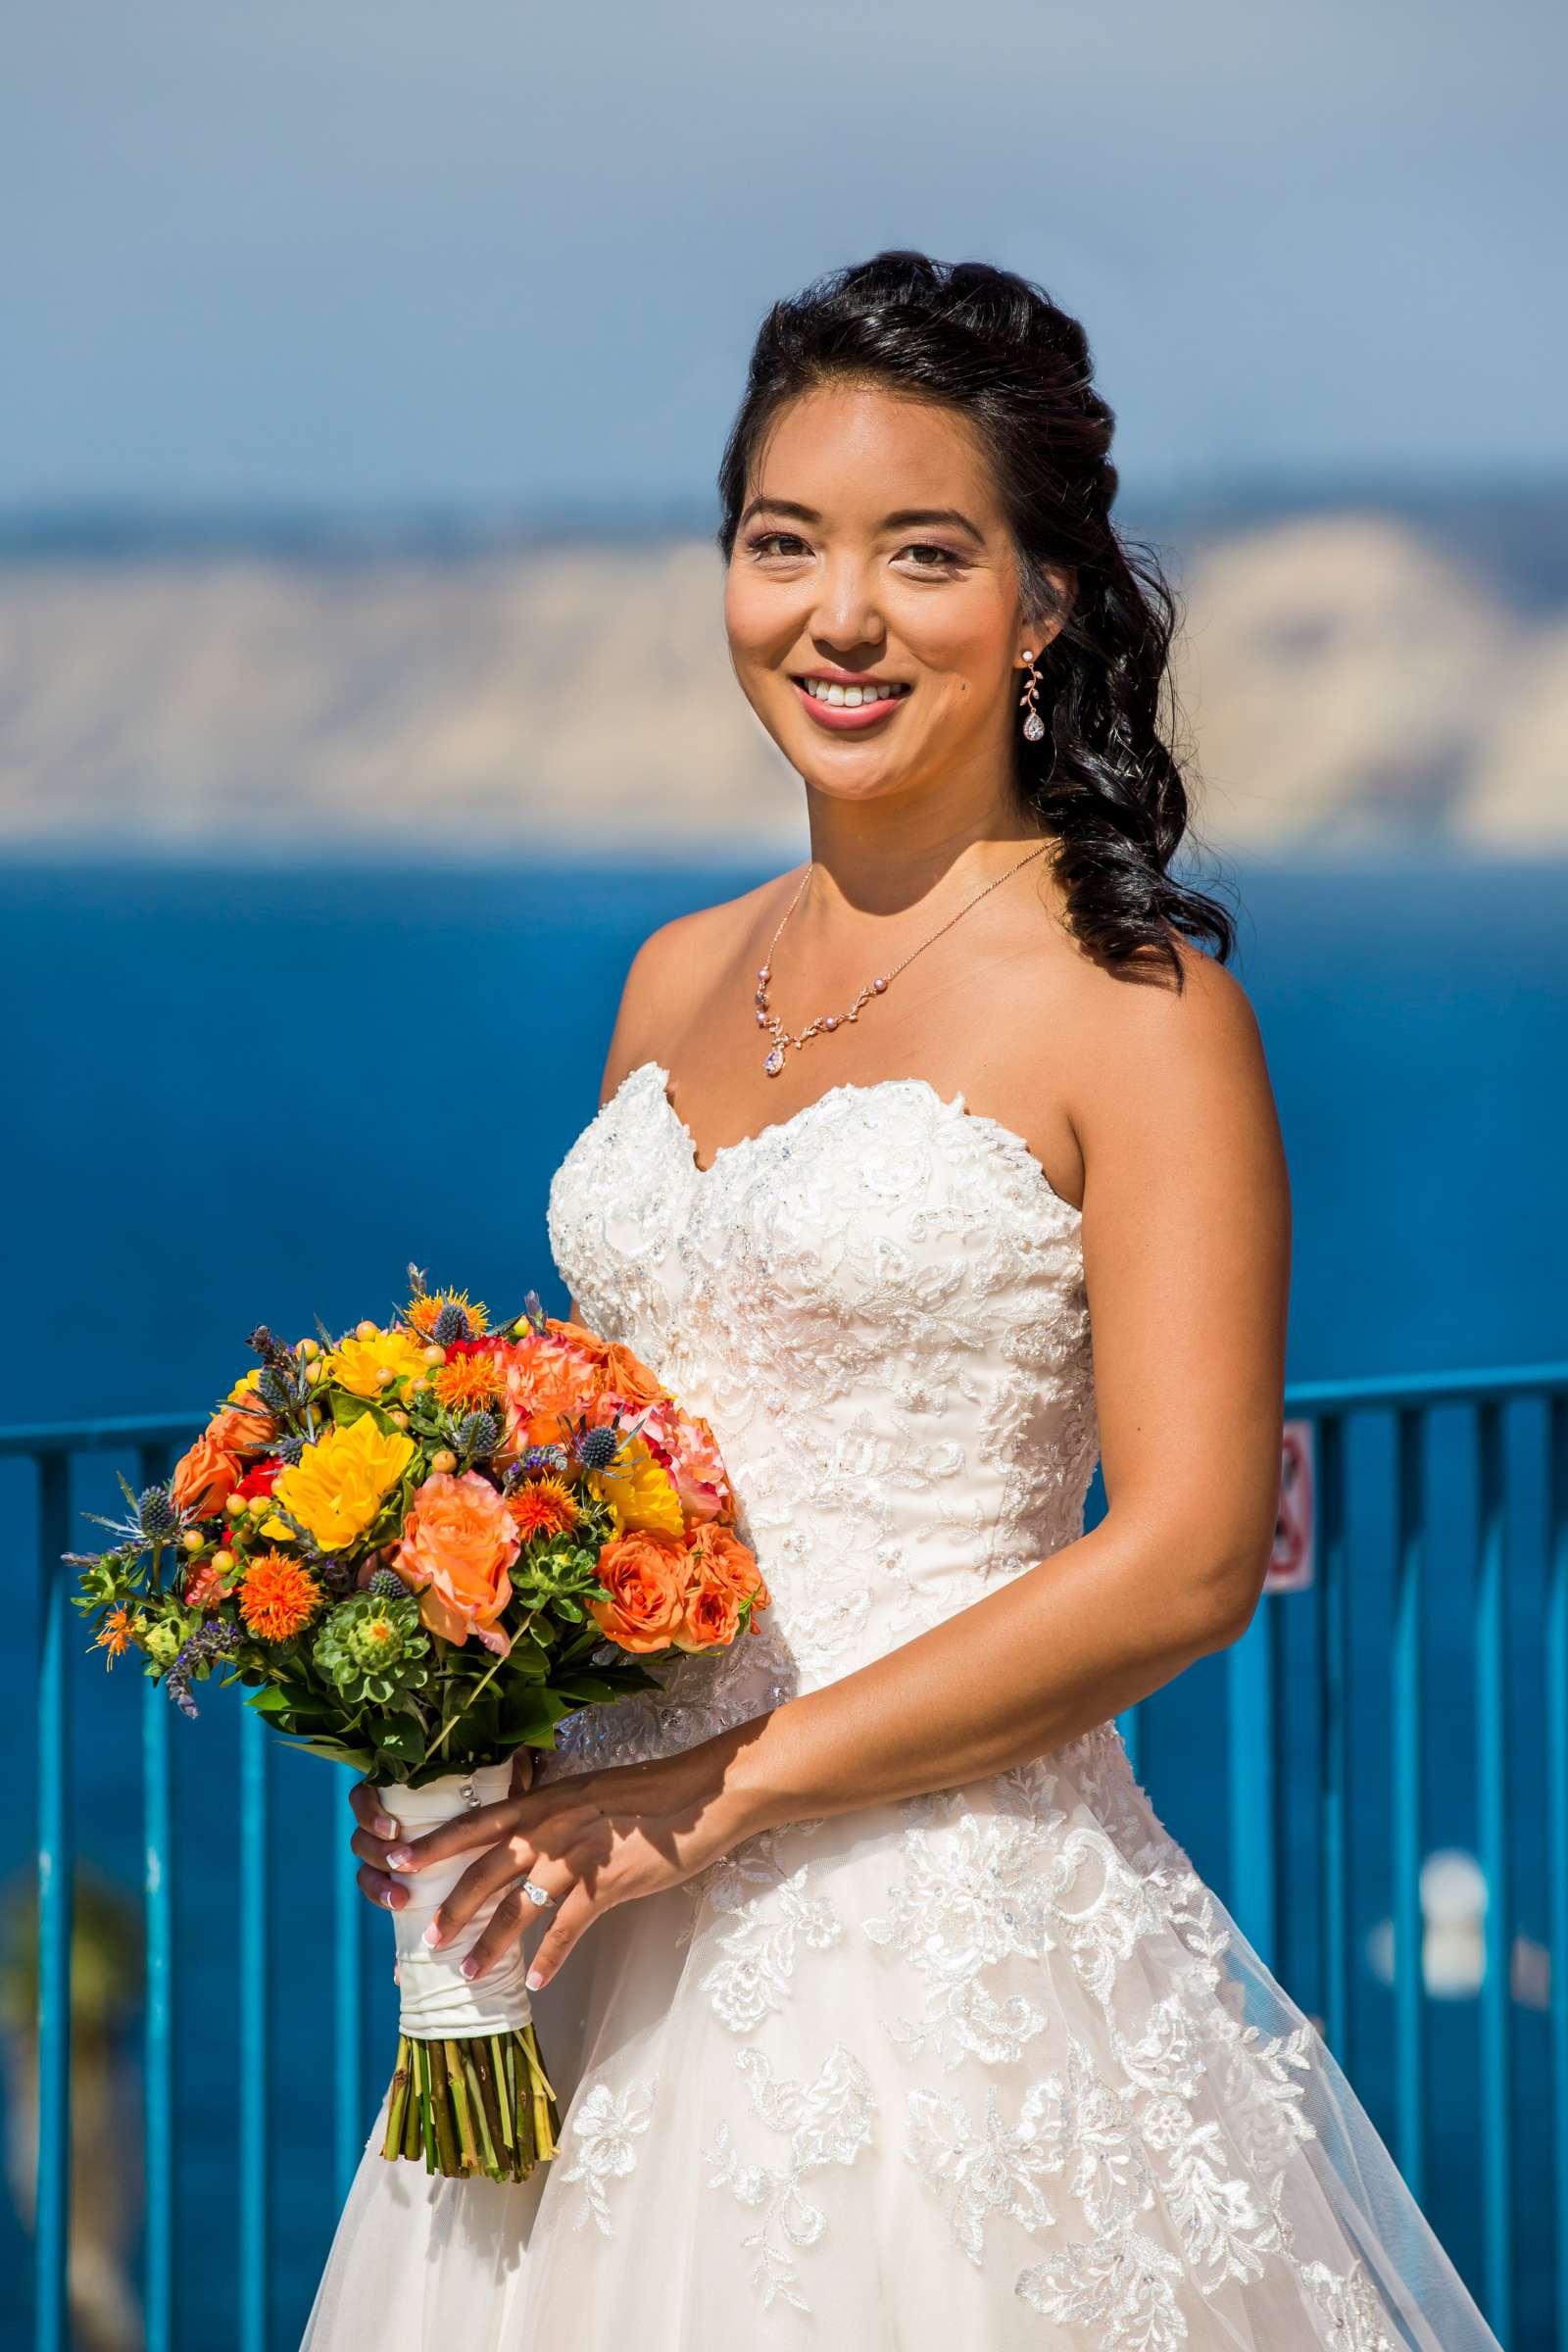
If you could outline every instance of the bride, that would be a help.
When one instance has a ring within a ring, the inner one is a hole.
[[[772,309],[719,471],[727,634],[740,688],[806,786],[809,863],[655,933],[634,957],[610,1049],[602,1105],[552,1180],[549,1239],[578,1318],[633,1348],[716,1433],[772,1601],[757,1637],[662,1670],[662,1690],[571,1717],[529,1785],[407,1847],[356,1789],[364,1891],[396,1908],[422,1863],[474,1851],[434,1925],[448,1936],[496,1902],[473,1959],[481,1973],[542,1919],[529,1981],[564,2122],[559,2155],[522,2184],[436,2179],[367,2142],[310,2315],[307,2352],[716,2352],[737,2342],[924,2352],[925,2347],[1497,2352],[1489,2329],[1324,2042],[1200,1879],[1134,1779],[1112,1718],[1248,1626],[1272,1544],[1279,1468],[1290,1241],[1289,1184],[1265,1061],[1223,906],[1172,875],[1188,802],[1163,723],[1173,609],[1155,564],[1117,536],[1110,429],[1080,325],[1031,283],[1001,270],[887,251]],[[1098,1453],[1108,1509],[1087,1536],[1082,1503]]]

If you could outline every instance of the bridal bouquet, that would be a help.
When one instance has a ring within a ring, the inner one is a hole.
[[[376,1783],[378,1802],[410,1837],[508,1793],[514,1750],[553,1744],[555,1724],[571,1710],[652,1685],[643,1660],[667,1651],[720,1649],[749,1630],[769,1599],[751,1550],[735,1536],[732,1494],[713,1436],[625,1347],[546,1315],[531,1292],[518,1318],[496,1328],[466,1293],[434,1292],[411,1265],[411,1298],[388,1323],[283,1345],[263,1325],[249,1339],[261,1362],[240,1379],[166,1483],[123,1493],[131,1511],[103,1552],[66,1555],[79,1573],[76,1600],[110,1661],[133,1649],[186,1716],[197,1714],[191,1687],[219,1673],[293,1745],[351,1766]],[[470,1984],[460,1969],[495,1904],[438,1951],[422,1942],[423,1926],[467,1865],[461,1860],[418,1873],[394,1919],[401,1998],[400,2036],[382,2154],[424,2159],[427,2171],[520,2180],[554,2150],[558,2115],[538,2050],[518,1947]]]

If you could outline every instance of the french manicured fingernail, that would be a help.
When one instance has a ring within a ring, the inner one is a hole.
[[[434,1945],[439,1942],[442,1931],[437,1923],[433,1919],[427,1926],[423,1933],[422,1940],[428,1945]]]
[[[410,1867],[413,1860],[412,1849],[406,1845],[399,1845],[392,1848],[385,1857],[390,1868],[402,1870]]]
[[[462,1972],[466,1978],[474,1978],[479,1972],[479,1965],[475,1957],[470,1955],[462,1962]]]
[[[384,1838],[392,1838],[398,1835],[399,1825],[395,1820],[385,1814],[378,1813],[375,1817],[373,1826],[375,1835]]]
[[[381,1897],[385,1905],[392,1910],[406,1905],[407,1897],[403,1890],[395,1886],[389,1886]]]
[[[544,1977],[539,1971],[530,1969],[526,1975],[525,1982],[527,1988],[532,1991],[536,1991],[542,1988],[546,1981]]]

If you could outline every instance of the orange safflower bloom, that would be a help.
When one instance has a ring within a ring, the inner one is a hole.
[[[577,1525],[580,1515],[576,1500],[564,1481],[553,1476],[530,1481],[514,1491],[509,1499],[509,1507],[524,1544],[540,1536],[565,1533]]]
[[[128,1605],[122,1603],[111,1609],[95,1637],[96,1643],[105,1647],[110,1652],[110,1662],[123,1653],[131,1641],[131,1619]]]
[[[321,1589],[314,1575],[297,1560],[280,1551],[270,1550],[256,1555],[249,1563],[238,1595],[239,1611],[248,1629],[263,1641],[281,1642],[292,1638],[311,1621],[322,1601]]]
[[[429,1375],[431,1389],[440,1402],[450,1410],[463,1413],[480,1410],[498,1403],[506,1391],[506,1370],[497,1352],[487,1348],[456,1353]]]

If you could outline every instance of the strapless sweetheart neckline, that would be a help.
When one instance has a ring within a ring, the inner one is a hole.
[[[693,1170],[700,1178],[713,1175],[721,1163],[790,1130],[826,1105],[850,1097],[868,1097],[891,1091],[911,1090],[927,1099],[934,1107],[964,1118],[976,1129],[990,1133],[1003,1147],[1023,1155],[1051,1199],[1076,1220],[1083,1211],[1056,1189],[1024,1137],[1002,1121],[969,1109],[962,1092],[944,1098],[929,1080],[916,1076],[896,1076],[870,1082],[841,1081],[785,1117],[730,1144],[718,1146],[707,1166],[701,1162],[695,1135],[669,1096],[670,1070],[654,1059],[635,1065],[622,1080],[611,1102],[634,1080],[649,1074],[658,1078],[664,1105],[688,1148]]]

